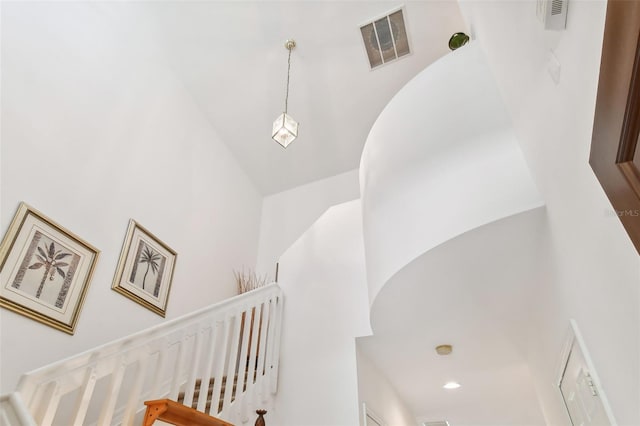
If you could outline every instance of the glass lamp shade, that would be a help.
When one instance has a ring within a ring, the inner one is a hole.
[[[297,137],[298,133],[298,124],[292,117],[285,113],[283,113],[274,121],[273,125],[272,138],[282,146],[285,148]]]

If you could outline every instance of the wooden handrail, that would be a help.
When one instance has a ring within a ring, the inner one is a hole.
[[[169,399],[146,401],[144,403],[147,407],[143,422],[143,426],[151,426],[156,420],[160,420],[164,422],[179,426],[233,426],[232,424],[199,411]]]

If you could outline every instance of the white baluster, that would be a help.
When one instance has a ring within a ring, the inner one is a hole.
[[[20,379],[17,389],[19,389],[25,406],[30,413],[37,413],[39,410],[39,405],[42,401],[43,390],[47,387],[42,385],[42,381],[36,383],[36,379],[32,376],[25,374]]]
[[[45,399],[46,391],[49,390],[51,383],[41,383],[36,384],[32,377],[27,377],[26,375],[21,378],[21,387],[18,388],[25,402],[26,407],[31,414],[35,421],[42,417],[46,408],[45,403]]]
[[[239,311],[235,311],[232,317],[233,319],[232,324],[233,330],[229,347],[228,352],[229,353],[228,360],[227,379],[223,405],[225,412],[230,405],[233,394],[233,388],[236,377],[236,370],[238,359],[239,341],[241,325],[241,315],[239,315]]]
[[[251,328],[252,332],[249,361],[249,367],[247,370],[248,377],[246,389],[248,393],[253,386],[256,376],[256,364],[258,347],[259,325],[263,305],[261,303],[256,306],[254,311],[252,312],[253,318],[252,324]]]
[[[191,361],[189,365],[188,376],[183,404],[189,407],[192,406],[196,381],[198,372],[202,349],[203,331],[201,326],[199,325],[196,330],[194,347]],[[202,388],[200,393],[202,393]]]
[[[249,345],[249,331],[251,327],[251,317],[250,319],[251,309],[244,309],[241,315],[243,319],[242,340],[239,360],[241,363],[238,373],[238,387],[236,391],[236,399],[239,399],[240,409],[240,418],[243,423],[247,422],[249,419],[248,415],[247,402],[245,396],[246,392],[244,388],[245,386],[245,381],[247,380],[248,358],[247,360]]]
[[[221,344],[216,351],[216,361],[215,359],[216,366],[214,376],[214,386],[212,396],[212,401],[209,414],[216,415],[218,412],[222,382],[224,373],[224,369],[228,342],[229,330],[229,317],[226,317],[219,326],[222,327]]]
[[[200,411],[205,412],[208,395],[208,391],[210,386],[215,353],[217,336],[218,332],[217,322],[215,318],[209,322],[210,328],[209,338],[210,337],[209,343],[204,360],[204,368],[200,388],[200,396],[198,400],[197,410]]]
[[[266,300],[263,305],[263,311],[262,315],[260,319],[260,338],[258,360],[257,367],[257,374],[256,381],[260,381],[258,390],[259,389],[262,391],[264,387],[265,375],[265,356],[267,349],[266,345],[268,329],[268,321],[270,314],[270,304],[268,300]],[[267,401],[266,400],[263,395],[263,401]]]
[[[169,399],[175,400],[177,401],[180,390],[182,374],[186,360],[187,353],[186,348],[188,337],[185,333],[177,344],[179,345],[177,354],[174,374],[172,378],[172,382],[169,397]]]
[[[40,420],[36,419],[38,424],[42,426],[51,426],[57,411],[62,395],[61,391],[61,387],[58,382],[55,382],[52,384],[53,388],[51,396],[48,401],[45,409]]]
[[[168,357],[168,339],[166,336],[161,339],[160,343],[160,347],[158,353],[158,361],[156,367],[157,372],[154,376],[153,383],[151,389],[150,397],[152,400],[159,399],[163,396],[164,392],[161,391],[162,384],[162,380],[167,369]]]
[[[73,423],[74,426],[82,426],[89,406],[95,385],[97,380],[95,366],[87,370],[82,388],[76,405],[75,416]]]
[[[274,298],[275,302],[276,310],[275,327],[274,338],[271,373],[270,375],[271,391],[272,394],[277,394],[279,362],[279,357],[281,341],[281,334],[283,311],[283,297],[281,292],[279,292],[277,297]]]
[[[273,373],[273,365],[274,347],[275,341],[274,337],[276,320],[278,308],[276,304],[276,296],[270,298],[269,302],[270,306],[268,323],[268,327],[266,348],[265,371],[265,378],[262,389],[263,397],[266,399],[270,393]]]
[[[134,383],[129,393],[128,402],[124,413],[122,425],[126,425],[130,426],[134,424],[135,416],[137,411],[142,409],[144,406],[141,400],[142,398],[142,387],[146,376],[146,372],[148,363],[148,359],[140,359],[138,362],[138,366]]]
[[[120,356],[116,369],[113,373],[102,408],[97,425],[110,425],[113,417],[117,400],[123,380],[124,374],[126,370],[126,365],[123,357]]]

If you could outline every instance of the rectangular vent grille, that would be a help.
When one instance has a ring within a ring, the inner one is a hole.
[[[401,9],[362,26],[360,28],[370,65],[372,69],[389,62],[404,56],[410,53],[409,46],[403,13]]]
[[[543,22],[545,30],[564,30],[566,27],[568,7],[568,0],[537,0],[537,5],[536,9],[537,15],[541,22]]]
[[[423,426],[449,426],[449,425],[448,421],[435,421],[433,422],[425,422],[424,421]]]

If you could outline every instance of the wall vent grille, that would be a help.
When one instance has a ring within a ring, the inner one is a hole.
[[[566,24],[569,0],[537,0],[536,12],[539,19],[543,23],[546,30],[563,30],[566,28]]]
[[[400,9],[361,26],[360,29],[371,68],[373,69],[379,66],[397,59],[410,53],[408,38],[402,9]]]

